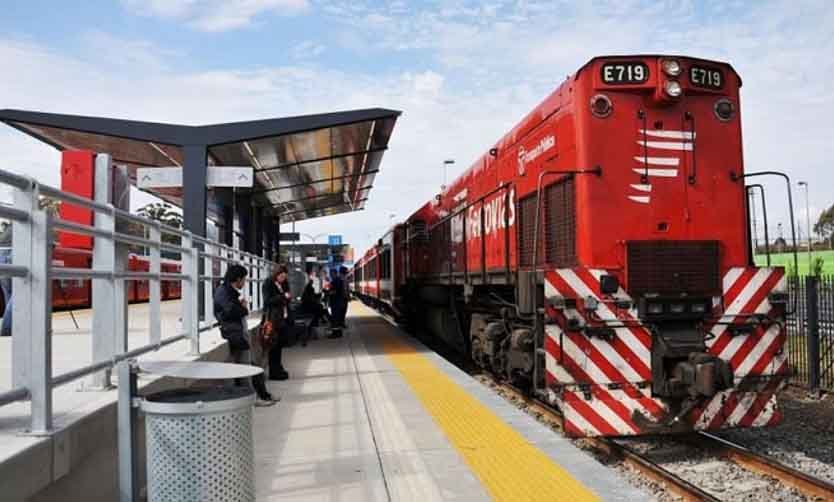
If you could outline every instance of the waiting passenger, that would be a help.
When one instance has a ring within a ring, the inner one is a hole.
[[[230,353],[234,362],[241,364],[253,364],[263,368],[267,359],[260,345],[251,343],[246,318],[249,312],[247,300],[241,296],[240,292],[245,285],[247,273],[246,268],[235,263],[227,269],[222,284],[216,289],[213,299],[214,316],[220,323],[221,336],[228,341]],[[252,376],[251,384],[258,397],[255,406],[271,406],[280,399],[276,399],[267,391],[264,374]],[[240,381],[236,380],[236,385],[241,385]]]
[[[289,308],[291,297],[287,280],[288,270],[285,265],[274,265],[270,275],[264,282],[262,288],[265,315],[272,323],[275,341],[269,353],[269,380],[287,380],[289,376],[282,363],[282,352],[283,346],[287,345],[291,327],[291,320],[289,316]]]
[[[347,283],[345,279],[347,272],[347,268],[341,266],[338,271],[334,274],[330,284],[330,294],[331,324],[332,328],[330,338],[338,338],[342,336],[342,330],[345,326],[345,320],[348,303]]]
[[[311,275],[311,277],[308,281],[302,294],[301,301],[301,315],[312,317],[306,329],[302,339],[302,346],[306,346],[312,335],[313,329],[317,327],[321,321],[326,315],[326,310],[322,304],[319,295],[315,293],[314,284],[315,275]]]

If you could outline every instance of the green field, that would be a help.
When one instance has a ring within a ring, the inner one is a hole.
[[[813,251],[813,257],[822,257],[824,261],[823,266],[823,275],[829,275],[834,274],[834,251]],[[793,259],[793,253],[784,253],[780,254],[771,254],[771,264],[777,266],[784,266],[787,268],[788,263],[792,263]],[[809,273],[808,256],[807,251],[803,251],[798,254],[799,262],[799,275],[805,276]],[[765,255],[756,255],[755,262],[761,266],[766,265],[766,259]]]

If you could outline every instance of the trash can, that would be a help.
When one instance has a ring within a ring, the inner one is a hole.
[[[140,407],[145,417],[147,472],[147,496],[149,502],[174,502],[255,501],[254,459],[252,433],[252,409],[256,398],[249,387],[214,386],[168,390],[144,396],[140,401]],[[181,377],[204,378],[217,377],[219,369],[206,366],[223,363],[191,363],[174,371],[155,371]],[[241,365],[230,365],[223,369],[230,376],[243,377],[244,372],[228,373]],[[260,369],[249,366],[245,368],[246,376]]]

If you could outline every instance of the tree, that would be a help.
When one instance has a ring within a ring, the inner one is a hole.
[[[162,202],[154,202],[144,206],[137,211],[138,215],[151,219],[176,228],[182,228],[183,222],[183,218],[181,214],[175,211],[172,205]]]
[[[183,228],[183,217],[179,212],[175,211],[173,206],[167,203],[161,202],[154,202],[144,206],[137,211],[138,215],[161,223],[176,228]],[[169,234],[163,232],[162,241],[179,246],[181,242],[180,236]],[[161,254],[164,258],[176,259],[180,258],[179,253],[175,253],[163,250]],[[137,233],[139,236],[144,234],[143,228],[140,232],[136,227],[142,227],[138,224],[131,224],[132,233]]]
[[[813,228],[814,232],[815,232],[824,239],[830,239],[834,234],[834,203],[832,206],[822,212]]]

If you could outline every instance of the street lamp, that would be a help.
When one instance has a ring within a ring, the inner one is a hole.
[[[804,187],[805,191],[806,205],[806,222],[808,245],[807,254],[808,252],[808,259],[809,275],[811,275],[812,257],[812,233],[810,215],[809,198],[808,183],[804,181],[799,181],[798,186]]]
[[[448,159],[443,161],[443,182],[441,186],[441,192],[445,190],[446,188],[447,170],[447,166],[455,163],[456,162],[452,159]]]

